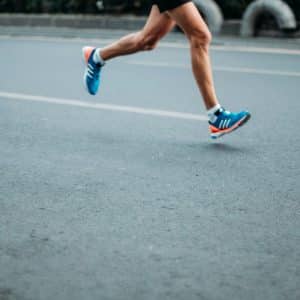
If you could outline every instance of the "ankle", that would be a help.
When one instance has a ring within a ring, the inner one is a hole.
[[[93,55],[93,59],[95,63],[99,63],[102,67],[103,66],[105,65],[105,61],[102,57],[100,52],[100,48],[96,48],[96,49]]]
[[[218,102],[218,104],[207,110],[207,112],[208,118],[210,122],[214,122],[217,116],[216,117],[216,113],[221,109],[221,106]]]

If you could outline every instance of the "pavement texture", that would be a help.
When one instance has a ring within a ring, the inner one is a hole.
[[[300,50],[288,41],[252,40],[216,40],[211,52],[216,86],[221,103],[230,110],[249,109],[253,117],[246,126],[216,142],[209,139],[207,122],[203,119],[177,118],[168,113],[162,116],[122,110],[103,109],[96,105],[102,104],[190,114],[203,116],[205,111],[190,68],[188,47],[182,35],[172,34],[154,51],[116,59],[104,66],[101,92],[95,97],[87,95],[82,83],[81,46],[92,43],[99,47],[124,32],[101,31],[102,38],[89,40],[83,33],[76,38],[66,38],[58,31],[55,38],[13,37],[6,33],[0,39],[0,204],[0,299],[49,300],[101,299],[105,300],[162,299],[182,300],[205,299],[293,300],[300,299],[300,256],[299,157],[300,137],[296,130],[300,125],[299,116]]]

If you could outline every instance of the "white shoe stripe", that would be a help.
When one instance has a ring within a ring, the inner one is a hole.
[[[227,119],[226,126],[227,129],[229,126],[230,120],[232,119]]]
[[[95,68],[90,64],[88,62],[88,67],[93,70]]]
[[[222,127],[224,119],[223,121],[222,119],[219,125],[220,130]]]
[[[231,119],[227,119],[225,123],[225,127],[223,128],[228,128],[228,124],[230,120]]]
[[[225,129],[226,128],[226,124],[227,120],[226,118],[223,123],[222,129]]]

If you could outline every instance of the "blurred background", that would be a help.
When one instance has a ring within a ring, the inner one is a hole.
[[[146,13],[151,5],[149,0],[104,0],[100,1],[92,0],[0,0],[0,12],[15,12],[38,13],[91,13],[96,14],[107,11],[123,12]],[[226,19],[240,19],[247,7],[254,0],[215,0],[221,9]],[[298,20],[300,20],[300,0],[284,0],[291,8],[295,14]],[[101,9],[102,5],[104,9]]]
[[[300,0],[195,0],[195,2],[206,21],[214,32],[220,32],[224,23],[242,21],[240,33],[245,36],[266,34],[266,32],[275,30],[290,36],[298,32],[299,28],[300,14]],[[50,14],[84,14],[103,15],[107,14],[116,15],[131,14],[143,16],[147,14],[151,6],[150,0],[0,0],[0,13],[28,13],[41,14],[45,13]]]

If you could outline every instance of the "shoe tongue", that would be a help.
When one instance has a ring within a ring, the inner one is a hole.
[[[226,110],[222,107],[220,108],[214,113],[216,115],[214,116],[219,116],[221,113],[225,111]]]

